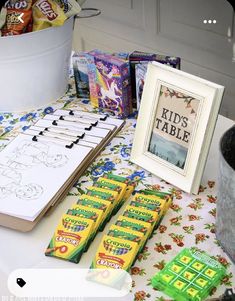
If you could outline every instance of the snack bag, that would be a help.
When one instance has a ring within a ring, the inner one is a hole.
[[[29,31],[28,25],[29,27],[30,22],[32,22],[32,0],[9,0],[5,3],[5,7],[7,11],[6,20],[5,24],[2,28],[2,36],[16,35],[20,35],[21,34]]]
[[[54,0],[60,7],[63,11],[67,17],[68,18],[72,16],[74,16],[78,14],[81,10],[81,8],[79,4],[74,0]]]
[[[62,217],[60,222],[56,229],[47,249],[45,252],[46,256],[56,257],[71,261],[71,262],[78,263],[84,250],[89,238],[92,233],[94,222],[95,221],[84,218],[73,216],[66,214],[65,213]]]
[[[33,10],[33,31],[41,30],[52,26],[62,26],[67,18],[64,12],[56,2],[52,0],[37,0],[34,4],[32,8]]]

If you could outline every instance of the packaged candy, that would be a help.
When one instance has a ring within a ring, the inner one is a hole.
[[[76,263],[78,263],[80,259],[82,254],[84,251],[88,241],[93,229],[94,224],[94,220],[64,214],[62,217],[60,222],[56,229],[54,234],[45,253],[46,256],[56,257],[60,258]]]
[[[41,30],[47,28],[51,26],[59,26],[63,25],[67,17],[64,12],[56,2],[52,0],[36,0],[32,8],[33,10],[33,31]]]
[[[30,22],[32,22],[32,0],[9,0],[5,3],[5,7],[7,10],[6,21],[4,26],[2,28],[2,36],[17,35],[27,32],[30,30],[28,26],[29,26]]]
[[[110,201],[108,201],[95,197],[91,197],[93,196],[82,194],[84,195],[79,196],[77,203],[78,204],[89,207],[101,210],[104,212],[103,221],[100,225],[98,229],[102,231],[104,227],[110,218],[112,205]]]
[[[134,261],[139,249],[138,243],[119,238],[106,235],[104,235],[96,253],[95,257],[92,262],[91,268],[98,269],[122,269],[128,271]]]
[[[68,18],[72,16],[74,16],[78,14],[81,10],[81,9],[80,5],[75,1],[77,0],[53,0],[60,6],[67,17]]]
[[[151,280],[152,285],[155,289],[160,290],[172,297],[177,301],[200,301],[205,299],[211,292],[214,289],[219,285],[226,272],[225,268],[217,261],[205,253],[191,249],[184,249],[156,275]]]

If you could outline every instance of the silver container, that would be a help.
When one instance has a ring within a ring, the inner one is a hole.
[[[216,213],[216,236],[219,241],[225,252],[229,255],[233,262],[235,262],[235,126],[234,126],[225,132],[220,141],[219,169],[218,188],[217,215]]]

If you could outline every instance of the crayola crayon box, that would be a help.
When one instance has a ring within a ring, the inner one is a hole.
[[[127,240],[116,237],[112,237],[108,235],[104,235],[96,253],[95,257],[92,262],[91,268],[98,269],[122,269],[128,272],[139,250],[139,246],[137,242]]]
[[[166,200],[161,198],[157,196],[151,195],[145,195],[140,193],[136,193],[134,197],[134,201],[141,203],[146,205],[146,209],[148,209],[148,205],[150,210],[153,210],[158,212],[161,217],[166,211],[165,206],[166,208]],[[152,208],[154,209],[151,209]]]
[[[107,222],[110,218],[112,205],[110,201],[108,201],[95,197],[91,197],[93,196],[82,194],[84,195],[79,196],[77,203],[78,204],[89,207],[99,209],[97,210],[102,210],[104,213],[103,220],[104,221],[100,224],[99,229],[103,229],[103,228]]]
[[[65,213],[62,217],[60,222],[56,229],[47,249],[46,248],[45,255],[47,256],[56,257],[70,261],[76,263],[78,263],[90,237],[92,233],[94,225],[94,220],[69,215]]]
[[[111,225],[108,231],[107,235],[114,237],[118,237],[123,239],[128,240],[135,242],[137,242],[139,246],[139,250],[142,248],[145,240],[145,234],[134,230],[125,228],[120,226],[115,225]]]
[[[140,190],[139,193],[142,194],[147,195],[151,195],[159,197],[160,199],[164,199],[166,202],[165,207],[165,211],[164,213],[168,210],[172,203],[173,199],[173,195],[170,193],[162,192],[153,190],[149,190],[147,189],[145,190]]]
[[[127,186],[126,191],[123,198],[125,202],[129,197],[130,197],[134,190],[137,184],[129,179],[121,176],[112,174],[113,173],[106,173],[108,174],[104,174],[103,177],[112,180],[117,181],[123,183],[125,183]]]
[[[148,210],[146,209],[136,207],[128,205],[125,209],[123,215],[123,216],[131,218],[138,220],[147,222],[151,224],[151,232],[153,231],[157,222],[159,218],[159,214],[157,212]]]
[[[124,196],[126,191],[127,185],[124,183],[120,183],[120,182],[109,179],[103,178],[105,177],[100,177],[94,185],[94,186],[102,188],[107,189],[113,190],[118,192],[118,198],[113,211],[113,215],[117,214],[116,213],[120,208],[124,201]]]
[[[74,204],[67,212],[67,214],[84,218],[93,220],[94,221],[94,225],[92,233],[90,237],[86,246],[85,250],[87,250],[90,244],[94,238],[99,228],[99,227],[103,220],[104,214],[104,212],[103,211],[98,209],[85,206],[78,204]]]

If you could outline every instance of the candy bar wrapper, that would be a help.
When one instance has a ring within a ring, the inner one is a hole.
[[[47,249],[44,254],[47,256],[55,257],[63,259],[76,263],[78,263],[83,253],[89,238],[92,233],[94,225],[94,221],[89,219],[69,215],[65,213],[62,217],[60,222],[56,229]]]
[[[78,204],[89,207],[101,210],[104,212],[103,221],[100,225],[99,228],[99,230],[103,231],[102,230],[110,218],[112,205],[111,202],[95,197],[83,194],[84,195],[79,196],[77,203]]]
[[[90,95],[89,88],[88,67],[88,59],[86,54],[84,53],[75,53],[72,57],[73,66],[74,72],[75,84],[77,96],[79,98],[84,98],[89,99]]]
[[[117,201],[115,204],[115,206],[113,214],[115,214],[120,208],[124,202],[125,201],[124,196],[126,192],[127,186],[125,183],[120,183],[120,182],[109,179],[102,177],[100,177],[94,185],[95,186],[106,189],[108,189],[119,192],[118,193],[118,196]]]
[[[31,21],[32,24],[32,0],[10,0],[5,3],[5,7],[7,11],[6,20],[6,21],[1,31],[3,36],[19,35],[23,33],[30,31],[28,27]]]
[[[63,25],[67,17],[64,12],[56,2],[52,0],[37,0],[34,4],[32,10],[33,8],[33,31],[41,30],[52,26],[59,26]]]
[[[81,8],[80,5],[75,1],[77,0],[54,0],[62,9],[67,17],[68,18],[72,16],[78,15],[81,10]]]
[[[108,231],[107,235],[110,236],[119,238],[131,241],[138,243],[139,247],[139,248],[138,252],[142,248],[145,242],[145,236],[143,233],[122,227],[115,225],[111,225],[111,226]]]
[[[92,262],[91,268],[96,269],[122,269],[128,271],[134,261],[139,249],[138,243],[119,238],[106,235],[104,235],[96,253],[95,257]],[[101,281],[105,281],[104,279],[100,279]]]

